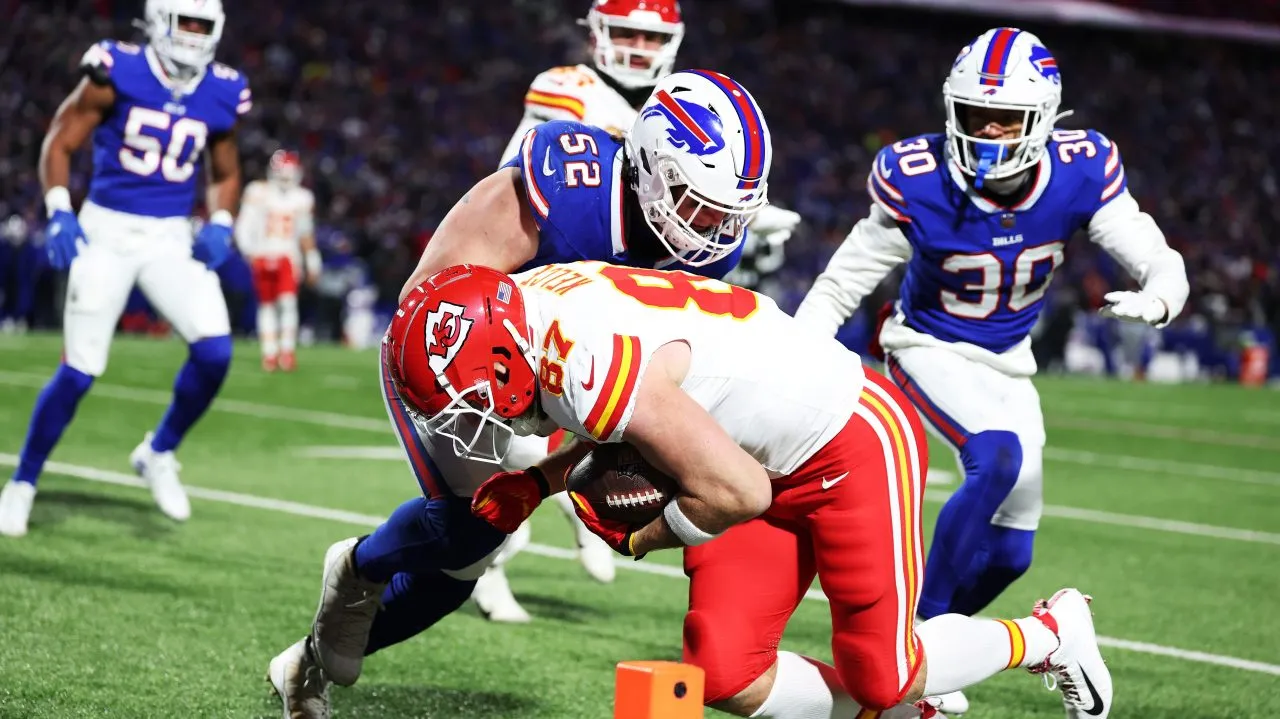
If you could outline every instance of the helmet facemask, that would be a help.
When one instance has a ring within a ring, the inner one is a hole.
[[[198,75],[213,61],[222,32],[225,18],[219,3],[210,3],[209,9],[186,7],[189,3],[166,2],[162,0],[150,0],[147,5],[145,21],[149,42],[165,70],[173,79],[181,81],[190,80]]]
[[[1058,98],[1049,96],[1036,105],[989,102],[956,96],[944,85],[947,114],[946,129],[950,153],[964,173],[975,178],[975,185],[981,189],[985,181],[996,181],[1012,177],[1034,166],[1040,161],[1056,121],[1069,113],[1058,114]],[[976,108],[1010,111],[1021,117],[1021,130],[1017,136],[997,139],[979,137],[969,133],[968,123],[969,113]]]
[[[684,32],[683,23],[670,23],[658,21],[643,21],[592,11],[586,22],[592,34],[592,53],[595,66],[625,88],[632,89],[652,86],[662,77],[671,73]],[[660,45],[655,49],[642,49],[615,42],[625,36],[661,37]]]
[[[528,435],[537,424],[538,406],[537,395],[522,407],[518,405],[500,408],[496,398],[506,391],[514,372],[520,366],[512,363],[524,363],[530,373],[536,364],[531,347],[509,320],[504,320],[504,326],[510,332],[523,356],[516,357],[504,346],[492,347],[493,359],[492,371],[469,386],[459,390],[449,381],[444,372],[433,369],[439,388],[450,399],[443,409],[429,417],[409,409],[414,421],[429,433],[451,439],[456,456],[487,463],[500,464],[507,454],[513,437]]]
[[[746,228],[757,212],[767,204],[767,192],[762,189],[747,203],[723,203],[705,196],[695,189],[676,162],[660,155],[655,161],[657,177],[663,186],[663,192],[656,199],[640,202],[647,223],[670,254],[689,266],[703,266],[728,256],[744,241]]]

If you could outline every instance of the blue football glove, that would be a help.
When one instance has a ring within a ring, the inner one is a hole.
[[[68,210],[54,210],[46,226],[46,252],[51,266],[56,270],[64,270],[70,267],[79,250],[79,243],[86,241],[76,215]]]
[[[214,213],[211,218],[201,229],[195,239],[192,255],[196,260],[204,264],[211,270],[215,270],[226,260],[230,253],[232,238],[232,220],[229,212],[221,210]]]

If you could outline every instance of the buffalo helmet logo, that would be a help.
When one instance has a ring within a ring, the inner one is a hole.
[[[665,119],[668,125],[667,138],[675,147],[699,156],[714,154],[725,148],[723,121],[710,108],[694,103],[677,99],[664,90],[658,90],[649,105],[642,110],[642,119],[646,121]]]

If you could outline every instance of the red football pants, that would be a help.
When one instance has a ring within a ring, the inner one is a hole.
[[[684,625],[684,660],[706,670],[706,702],[728,699],[743,690],[775,662],[785,625],[817,575],[831,604],[833,661],[846,691],[863,707],[879,711],[898,704],[914,680],[922,655],[912,627],[923,571],[921,507],[928,453],[925,431],[914,409],[896,386],[868,368],[858,408],[844,429],[793,474],[774,481],[774,503],[763,516],[732,528],[714,541],[685,550],[685,572],[691,579],[689,608]]]
[[[251,273],[256,293],[260,303],[273,303],[283,295],[297,295],[298,280],[291,257],[284,256],[280,257],[262,257],[254,258],[251,263]]]

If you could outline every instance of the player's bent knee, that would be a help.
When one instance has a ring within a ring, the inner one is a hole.
[[[684,662],[700,667],[705,672],[704,702],[710,704],[731,699],[740,693],[773,665],[777,657],[776,642],[755,642],[758,633],[745,626],[735,626],[735,622],[726,622],[723,614],[697,610],[692,610],[686,615],[684,627]]]
[[[233,342],[229,335],[215,337],[204,338],[190,344],[189,351],[191,360],[203,370],[214,372],[220,371],[224,373],[231,363]]]
[[[914,675],[909,675],[900,681],[895,652],[875,649],[853,637],[838,636],[832,639],[836,669],[842,685],[853,699],[863,708],[873,711],[884,711],[898,705],[910,690]]]
[[[68,394],[72,394],[77,397],[82,396],[89,390],[95,379],[94,375],[72,366],[67,363],[59,365],[52,380]]]
[[[1017,484],[1023,461],[1023,452],[1021,442],[1015,433],[1002,430],[990,430],[971,435],[961,453],[968,479],[975,479],[982,483],[984,490],[1002,498],[1007,497]]]

